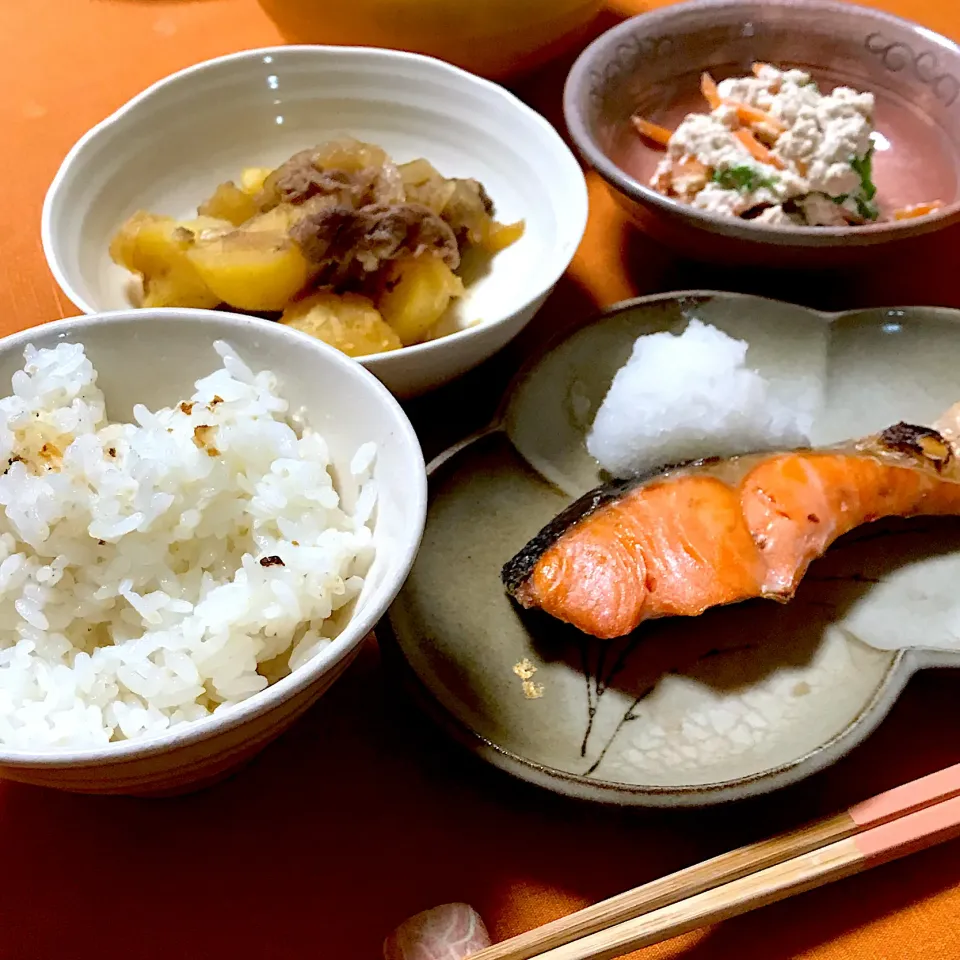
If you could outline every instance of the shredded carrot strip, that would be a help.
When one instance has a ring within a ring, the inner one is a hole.
[[[741,123],[749,124],[756,123],[765,123],[782,133],[785,129],[784,125],[771,115],[755,107],[736,101],[722,98],[719,93],[718,86],[709,72],[704,72],[701,76],[701,91],[711,109],[715,109],[722,104],[736,109],[738,117]]]
[[[763,62],[754,62],[752,65],[752,71],[754,75],[758,77],[763,69],[768,67],[770,65]]]
[[[707,180],[710,169],[694,157],[687,157],[681,160],[673,160],[667,171],[659,173],[654,184],[654,189],[667,196],[681,196],[690,192],[691,181],[694,181],[694,192],[699,189]],[[702,179],[703,183],[697,184],[697,179]]]
[[[779,169],[784,169],[784,164],[777,156],[773,154],[762,144],[757,139],[749,130],[743,129],[735,131],[735,136],[754,158],[760,162],[771,165]]]
[[[640,117],[634,116],[631,119],[635,128],[641,135],[654,142],[662,146],[667,146],[672,135],[671,131],[664,127],[646,120]]]
[[[691,175],[706,175],[709,169],[706,165],[694,157],[688,157],[677,163],[676,167],[679,172]]]
[[[750,105],[730,100],[724,100],[723,103],[735,108],[739,119],[742,123],[749,124],[761,123],[768,126],[782,134],[786,129],[785,125],[776,118],[764,111]]]
[[[703,95],[711,109],[715,109],[721,104],[721,100],[716,83],[709,72],[703,72],[701,76],[700,88]]]
[[[895,210],[893,215],[896,220],[903,220],[916,218],[925,216],[943,207],[942,201],[934,200],[913,205]]]

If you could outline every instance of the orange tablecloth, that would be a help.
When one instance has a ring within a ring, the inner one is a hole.
[[[764,799],[706,812],[658,813],[585,807],[516,783],[454,750],[408,708],[383,675],[372,644],[346,676],[299,725],[235,778],[200,795],[163,801],[76,797],[0,783],[0,958],[321,958],[378,958],[382,937],[407,915],[440,902],[465,899],[482,911],[496,939],[508,936],[627,887],[868,796],[878,790],[960,760],[960,685],[949,673],[915,679],[881,730],[852,756],[800,786]],[[144,86],[175,69],[231,50],[288,41],[253,0],[4,0],[0,4],[0,185],[0,334],[77,312],[54,285],[39,247],[39,215],[44,192],[63,155],[78,136]],[[777,960],[800,957],[821,960],[945,960],[960,957],[960,848],[954,843],[641,953],[650,958]],[[799,289],[777,277],[717,275],[678,264],[627,229],[600,185],[591,179],[591,226],[568,276],[531,334],[624,296],[681,286],[738,286],[828,306],[923,303],[960,305],[960,233],[941,234],[912,262],[877,266],[858,278],[828,278]],[[497,359],[459,388],[464,421],[444,424],[431,448],[479,423],[512,359]],[[883,0],[882,6],[960,37],[960,7],[947,0]],[[519,91],[557,123],[564,63],[520,82]],[[622,0],[609,16],[642,10],[637,0]],[[424,416],[436,400],[414,404],[414,415]]]

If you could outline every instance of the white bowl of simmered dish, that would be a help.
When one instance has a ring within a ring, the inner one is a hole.
[[[0,777],[78,792],[161,795],[199,788],[231,772],[287,728],[342,674],[405,580],[418,548],[425,519],[426,477],[419,443],[398,402],[376,378],[344,354],[297,330],[228,313],[171,309],[96,314],[42,325],[0,341],[0,611]]]
[[[436,59],[396,51],[354,47],[291,46],[244,51],[189,67],[151,86],[89,132],[70,150],[49,190],[43,211],[42,240],[50,268],[69,299],[86,313],[135,307],[226,310],[297,327],[357,358],[401,398],[417,395],[457,377],[501,349],[531,319],[568,265],[581,239],[587,216],[586,186],[579,164],[551,124],[504,89]]]

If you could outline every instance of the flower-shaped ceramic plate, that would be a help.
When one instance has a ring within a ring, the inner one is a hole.
[[[842,540],[810,570],[796,599],[785,607],[762,600],[712,611],[698,618],[655,621],[618,641],[597,641],[559,623],[524,615],[505,595],[499,575],[502,564],[569,502],[601,481],[600,470],[585,449],[585,435],[616,369],[624,362],[637,335],[662,330],[677,332],[694,316],[749,342],[748,363],[769,377],[783,397],[817,397],[813,443],[828,443],[877,431],[900,420],[928,424],[960,397],[960,311],[924,308],[822,314],[792,305],[730,294],[689,293],[626,301],[552,347],[519,373],[492,427],[447,451],[431,464],[431,499],[425,537],[411,575],[391,610],[388,646],[398,653],[401,672],[424,707],[454,735],[488,761],[526,780],[580,798],[634,805],[701,805],[744,797],[785,786],[830,764],[873,732],[916,669],[960,664],[960,519],[924,519],[870,524]]]

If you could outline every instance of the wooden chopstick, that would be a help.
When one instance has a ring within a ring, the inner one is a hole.
[[[960,800],[958,796],[775,865],[562,946],[535,955],[538,960],[612,960],[634,950],[746,912],[890,861],[960,835]]]
[[[960,821],[960,763],[878,795],[839,814],[767,840],[751,844],[630,890],[473,954],[469,960],[576,960],[618,956],[627,951],[759,906],[864,869],[879,862],[878,838],[891,843],[899,826],[919,845],[906,849],[894,844],[889,860],[948,838],[949,832],[929,838],[912,835],[918,825],[937,825],[955,810]],[[926,819],[910,820],[930,811]]]

